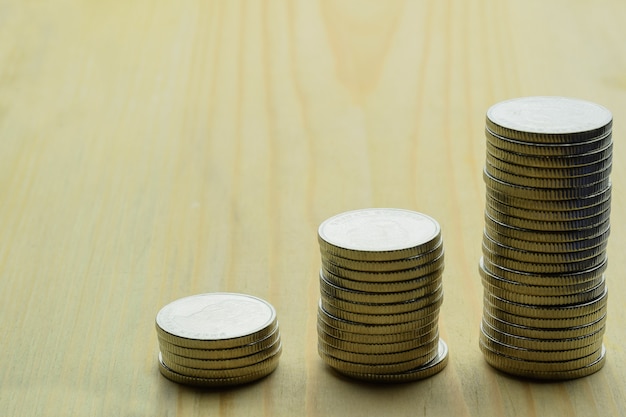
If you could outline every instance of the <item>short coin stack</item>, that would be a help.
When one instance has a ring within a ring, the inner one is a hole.
[[[559,97],[527,97],[497,103],[488,110],[486,120],[487,156],[483,175],[486,186],[485,224],[480,271],[484,288],[484,307],[480,338],[480,347],[487,362],[495,368],[514,375],[542,379],[569,379],[586,376],[600,369],[605,361],[605,349],[602,342],[607,312],[607,291],[604,274],[607,264],[606,248],[608,239],[611,192],[610,174],[612,163],[612,114],[604,107],[586,101]]]
[[[184,384],[211,387],[241,384],[253,381],[268,375],[277,367],[282,348],[275,310],[270,304],[259,298],[243,294],[229,293],[206,293],[179,299],[163,307],[156,316],[156,326],[160,349],[159,358],[161,375],[175,382]]]
[[[432,218],[413,211],[398,209],[373,208],[345,212],[330,218],[320,225],[318,233],[322,262],[319,278],[321,296],[318,312],[318,351],[323,360],[338,372],[357,379],[379,382],[402,382],[422,379],[440,372],[447,364],[448,352],[446,344],[438,336],[438,313],[443,300],[442,276],[444,265],[444,253],[439,224]]]

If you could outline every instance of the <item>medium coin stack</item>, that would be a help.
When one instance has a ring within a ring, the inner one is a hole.
[[[249,295],[232,293],[206,293],[179,299],[163,307],[156,316],[156,327],[160,350],[159,357],[160,371],[162,375],[174,382],[191,385],[214,387],[241,384],[257,380],[273,372],[278,365],[282,347],[275,309],[266,301]]]
[[[443,301],[442,275],[444,267],[444,253],[439,224],[429,216],[408,210],[381,208],[374,208],[345,212],[330,218],[321,224],[318,231],[322,265],[319,276],[321,296],[318,311],[318,351],[322,359],[338,372],[357,379],[379,382],[402,382],[422,379],[440,372],[447,365],[448,349],[444,341],[439,338],[438,325],[439,309]]]
[[[499,370],[518,376],[541,379],[571,379],[592,374],[601,368],[605,361],[605,349],[602,342],[607,313],[607,291],[604,274],[607,264],[606,248],[608,239],[611,192],[610,174],[612,165],[612,115],[606,108],[586,101],[559,97],[527,97],[497,103],[488,110],[486,120],[486,165],[483,173],[486,189],[485,228],[479,269],[484,287],[484,306],[480,338],[480,347],[487,362]]]

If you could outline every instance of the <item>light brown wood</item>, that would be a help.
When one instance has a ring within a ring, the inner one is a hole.
[[[459,0],[435,1],[165,1],[37,2],[10,0],[0,3],[0,335],[0,409],[5,416],[59,416],[332,415],[457,416],[548,415],[561,416],[626,415],[626,361],[623,305],[626,233],[626,156],[623,143],[626,108],[625,2]],[[483,223],[484,113],[496,101],[524,95],[564,95],[599,102],[614,111],[613,226],[609,249],[609,317],[604,341],[609,354],[605,368],[590,377],[562,383],[534,383],[502,375],[486,365],[477,346],[483,291],[477,271]],[[373,206],[399,207],[425,212],[441,222],[446,250],[445,298],[439,325],[450,348],[450,363],[443,372],[422,382],[392,386],[361,384],[337,376],[317,357],[316,312],[320,260],[315,232],[320,221],[344,210]],[[255,384],[229,390],[203,391],[175,385],[159,375],[154,317],[162,305],[181,296],[214,291],[249,292],[270,301],[278,311],[284,346],[280,366],[273,375]]]

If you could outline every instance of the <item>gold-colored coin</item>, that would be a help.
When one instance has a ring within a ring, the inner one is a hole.
[[[584,176],[565,178],[545,178],[524,176],[516,173],[511,173],[501,170],[496,167],[486,163],[485,168],[488,174],[506,183],[523,187],[552,189],[565,188],[588,187],[603,181],[607,181],[610,176],[611,168],[601,171],[594,172]]]
[[[275,370],[278,365],[278,360],[273,365],[273,367],[269,367],[260,371],[242,376],[225,378],[206,378],[194,377],[178,373],[169,368],[163,361],[161,356],[159,353],[159,371],[164,377],[174,382],[187,385],[207,387],[215,387],[239,385],[252,382],[267,376]]]
[[[443,302],[443,292],[441,289],[437,296],[432,303],[418,310],[405,313],[391,314],[374,314],[354,313],[346,311],[329,304],[322,298],[320,302],[323,310],[327,312],[331,315],[340,319],[358,323],[388,325],[412,323],[418,322],[432,313],[439,309]]]
[[[488,232],[483,234],[483,244],[490,252],[503,257],[517,261],[524,262],[544,264],[563,263],[574,263],[583,261],[601,256],[606,256],[606,245],[604,244],[589,249],[572,252],[562,252],[550,253],[529,251],[508,246],[491,238]]]
[[[611,193],[612,187],[610,186],[594,195],[587,196],[574,199],[556,200],[540,199],[534,199],[515,196],[505,192],[486,186],[486,194],[490,197],[507,205],[525,209],[541,211],[567,211],[576,210],[593,207],[605,202],[611,198]]]
[[[502,101],[491,106],[486,112],[486,127],[492,132],[501,136],[520,141],[532,143],[567,144],[589,141],[610,134],[612,126],[612,114],[608,109],[593,102],[565,97],[543,96],[523,97]]]
[[[485,291],[484,298],[492,305],[501,310],[520,316],[532,318],[551,319],[567,319],[585,316],[598,311],[606,306],[608,295],[606,287],[605,290],[601,296],[588,302],[579,304],[562,306],[537,306],[511,302],[503,299]]]
[[[573,371],[588,366],[596,361],[604,354],[602,348],[597,350],[591,354],[584,357],[565,361],[547,362],[530,361],[517,358],[513,358],[491,350],[484,345],[480,344],[481,351],[489,364],[496,364],[498,369],[511,369],[529,372],[564,372]]]
[[[420,340],[428,334],[438,329],[438,312],[427,318],[431,321],[424,323],[420,323],[411,330],[397,333],[358,333],[336,328],[330,325],[322,319],[322,313],[318,313],[318,330],[335,338],[347,342],[375,345],[398,345],[404,343],[413,343]],[[367,331],[368,328],[363,329],[364,325],[356,326],[358,330]]]
[[[442,264],[441,267],[435,270],[431,273],[415,279],[394,282],[388,281],[374,282],[353,280],[336,275],[328,270],[323,265],[322,270],[322,274],[327,281],[336,286],[348,290],[370,293],[401,293],[418,289],[431,284],[441,278],[444,268]]]
[[[483,286],[489,293],[502,299],[522,304],[554,306],[560,306],[584,303],[595,299],[604,293],[605,289],[604,279],[594,287],[587,290],[567,295],[531,295],[513,292],[495,286],[483,279]]]
[[[375,354],[357,353],[336,348],[326,343],[321,338],[318,342],[319,349],[323,351],[328,355],[340,360],[365,365],[393,365],[398,363],[416,360],[421,360],[421,364],[428,362],[437,348],[439,336],[436,333],[436,337],[420,346],[409,350],[395,353]]]
[[[323,309],[321,299],[318,306],[318,318],[330,326],[336,329],[357,334],[378,335],[383,335],[390,338],[389,341],[393,341],[392,335],[398,334],[403,336],[419,329],[424,326],[429,325],[434,321],[438,319],[438,308],[432,309],[431,314],[426,314],[418,319],[407,322],[391,324],[376,324],[357,322],[343,319],[334,315]]]
[[[359,314],[378,315],[390,315],[408,313],[412,313],[430,305],[440,297],[441,282],[434,284],[428,294],[422,297],[410,301],[394,303],[360,303],[343,300],[335,297],[321,290],[321,298],[324,303],[347,312]]]
[[[320,291],[339,299],[356,303],[387,304],[409,302],[416,302],[416,300],[433,294],[442,284],[442,280],[441,276],[432,276],[432,282],[415,289],[401,292],[367,292],[348,289],[337,286],[327,280],[322,271],[320,271]]]
[[[421,366],[401,373],[383,374],[362,373],[345,371],[337,369],[337,371],[352,378],[371,382],[394,383],[400,383],[421,380],[432,376],[442,371],[446,366],[448,362],[448,348],[444,341],[440,339],[439,343],[437,356],[431,361]]]
[[[558,156],[547,157],[509,152],[498,148],[487,142],[486,145],[486,151],[494,157],[516,165],[525,165],[542,168],[568,168],[577,167],[595,164],[603,160],[612,156],[613,146],[612,142],[602,148],[587,153],[575,155],[556,157]]]
[[[437,357],[438,353],[436,348],[430,354],[403,362],[392,364],[364,364],[347,361],[336,358],[327,352],[324,347],[318,344],[318,352],[321,358],[330,366],[341,372],[348,372],[352,373],[385,375],[410,371],[431,361]]]
[[[444,252],[442,247],[439,256],[432,261],[417,267],[397,271],[381,272],[371,272],[355,270],[340,267],[322,257],[322,266],[324,270],[332,274],[336,277],[352,282],[356,281],[363,284],[368,283],[379,286],[387,283],[391,283],[399,285],[408,285],[415,289],[421,285],[412,286],[414,281],[417,282],[430,275],[443,271],[444,265]],[[347,289],[352,287],[345,286]],[[381,291],[372,291],[376,293]]]
[[[483,332],[495,340],[507,345],[527,349],[547,351],[558,351],[569,350],[584,347],[592,344],[602,339],[605,330],[604,326],[594,333],[573,338],[563,339],[543,339],[523,337],[509,334],[494,328],[488,322],[483,319],[481,324]]]
[[[565,317],[528,317],[506,310],[506,306],[497,306],[491,303],[490,298],[483,297],[484,309],[488,310],[491,315],[509,323],[529,327],[548,329],[569,328],[574,327],[583,326],[596,321],[605,315],[607,310],[606,303],[600,305],[598,309],[579,316]]]
[[[513,227],[493,219],[488,212],[485,212],[485,228],[488,229],[488,233],[491,237],[493,232],[516,239],[534,242],[545,243],[556,243],[575,242],[587,239],[592,239],[604,234],[610,229],[610,220],[593,227],[571,231],[539,231]]]
[[[501,150],[519,154],[549,157],[564,157],[573,156],[590,153],[604,148],[612,142],[612,135],[610,131],[598,137],[580,142],[570,143],[540,143],[523,141],[509,138],[497,134],[486,127],[485,135],[488,142]]]
[[[360,261],[391,261],[416,257],[432,250],[441,243],[441,232],[440,227],[436,220],[424,214],[408,210],[392,208],[369,208],[350,211],[338,214],[328,219],[321,224],[318,230],[318,239],[321,251],[325,254]]]
[[[275,355],[281,350],[281,343],[279,339],[271,346],[261,351],[256,352],[247,356],[230,359],[205,359],[193,358],[181,356],[163,349],[161,345],[161,353],[165,363],[178,365],[184,367],[211,370],[221,370],[244,367],[254,365]]]
[[[491,218],[500,223],[505,224],[511,227],[542,232],[564,232],[577,231],[588,228],[593,228],[604,223],[610,219],[610,208],[593,216],[587,217],[582,219],[578,219],[562,221],[552,221],[536,220],[520,218],[504,213],[497,211],[487,203],[485,210]]]
[[[536,167],[511,163],[497,158],[493,155],[487,152],[486,155],[486,163],[503,171],[523,176],[539,178],[552,178],[556,179],[567,178],[574,178],[586,175],[591,172],[596,172],[610,170],[612,166],[612,154],[606,158],[592,164],[579,166],[555,168],[547,167]]]
[[[608,262],[606,257],[600,264],[587,270],[565,274],[539,274],[522,272],[501,266],[492,262],[488,258],[482,257],[479,262],[480,270],[500,278],[526,285],[551,286],[559,285],[568,286],[590,281],[600,279],[608,267]]]
[[[522,250],[533,252],[556,253],[575,252],[597,248],[600,250],[606,249],[610,232],[610,226],[605,232],[596,237],[570,242],[535,242],[513,238],[502,234],[492,229],[484,228],[484,234],[488,235],[491,239],[507,246]]]
[[[489,285],[489,291],[498,294],[494,291],[490,291],[492,287],[498,288],[498,291],[502,291],[533,296],[547,297],[575,295],[582,292],[585,292],[599,285],[605,280],[603,274],[597,278],[568,285],[562,285],[562,280],[557,277],[551,286],[552,280],[550,277],[541,277],[541,285],[535,285],[517,282],[504,279],[484,269],[481,262],[479,269],[480,274],[484,284]]]
[[[388,272],[399,271],[416,268],[432,262],[443,254],[443,246],[440,239],[438,244],[433,250],[417,256],[388,261],[369,261],[355,260],[344,258],[328,253],[322,252],[322,258],[338,267],[360,271],[369,272]]]
[[[244,357],[262,351],[266,349],[280,339],[280,332],[278,326],[275,326],[273,331],[267,336],[257,342],[242,346],[238,348],[218,349],[196,349],[177,346],[159,337],[158,340],[161,351],[166,351],[181,356],[190,358],[212,360],[226,360]]]
[[[479,336],[479,343],[492,351],[511,357],[526,360],[540,362],[557,362],[578,359],[589,355],[601,348],[602,342],[601,338],[586,346],[567,350],[555,350],[549,351],[534,349],[530,349],[512,346],[496,340],[484,333],[481,328]]]
[[[483,179],[487,187],[515,197],[538,200],[569,200],[589,197],[595,195],[608,189],[611,182],[608,178],[588,186],[573,188],[542,188],[524,187],[505,182],[492,176],[485,170],[483,170]]]
[[[581,261],[562,263],[544,263],[520,261],[499,255],[490,250],[483,242],[483,257],[491,263],[510,269],[521,272],[541,274],[565,274],[578,272],[588,270],[598,266],[606,259],[606,253],[604,252],[590,258]]]
[[[483,309],[483,320],[487,322],[492,327],[502,332],[517,336],[528,338],[543,339],[564,339],[580,337],[594,333],[603,328],[606,322],[606,314],[602,316],[599,320],[581,326],[565,328],[547,329],[529,327],[513,324],[497,318],[491,314],[488,309]]]
[[[404,341],[388,343],[378,343],[370,341],[369,335],[361,335],[361,342],[356,342],[342,339],[340,331],[337,337],[328,332],[329,330],[328,326],[324,326],[323,322],[318,322],[318,338],[327,345],[342,350],[356,353],[371,354],[385,354],[403,352],[418,348],[422,346],[438,334],[438,329],[436,324],[427,332],[421,335],[412,337]]]
[[[179,374],[191,377],[212,379],[227,378],[237,378],[252,374],[268,372],[269,371],[275,369],[282,352],[282,347],[274,355],[260,362],[250,365],[236,368],[222,369],[205,369],[183,366],[176,363],[167,362],[163,356],[162,361],[169,369]]]
[[[584,377],[592,374],[598,371],[604,366],[606,355],[605,350],[602,350],[600,357],[594,361],[578,369],[558,371],[544,371],[540,369],[532,369],[534,370],[515,368],[511,367],[509,363],[504,364],[490,355],[485,356],[486,361],[493,367],[499,370],[509,374],[521,377],[546,380],[569,380]]]

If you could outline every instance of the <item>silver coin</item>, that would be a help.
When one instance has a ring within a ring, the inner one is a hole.
[[[595,238],[605,234],[611,228],[609,219],[602,223],[592,227],[571,231],[539,231],[515,227],[502,223],[491,217],[489,212],[485,210],[485,228],[488,229],[488,234],[492,236],[492,231],[499,234],[520,240],[542,243],[556,243],[560,244],[568,242],[576,242]]]
[[[322,257],[323,263],[329,263],[340,268],[347,269],[369,273],[374,272],[385,272],[383,273],[406,271],[421,267],[425,267],[439,258],[444,253],[442,239],[440,238],[435,244],[435,248],[415,256],[391,260],[357,260],[346,258],[322,251]]]
[[[214,349],[240,346],[257,341],[271,333],[276,323],[276,312],[272,305],[262,299],[249,295],[233,293],[207,293],[181,298],[166,305],[159,311],[156,317],[157,330],[160,337],[178,346],[208,349]]]
[[[397,283],[406,282],[409,287],[411,282],[426,278],[429,275],[442,272],[444,268],[444,260],[445,262],[443,247],[439,249],[434,253],[440,253],[437,257],[430,261],[418,266],[412,268],[393,271],[371,272],[345,268],[334,264],[324,257],[321,260],[323,270],[343,280],[349,280],[357,282],[362,282],[366,284],[383,285],[389,283]],[[419,287],[421,285],[416,285],[411,288]]]
[[[539,200],[558,201],[588,198],[603,192],[609,188],[611,183],[610,178],[608,178],[587,186],[574,188],[537,188],[515,185],[501,180],[490,175],[488,171],[484,168],[483,173],[483,179],[487,187],[513,197],[535,200]]]
[[[552,143],[575,142],[588,141],[603,135],[610,131],[612,126],[612,113],[604,107],[592,102],[572,98],[560,97],[537,96],[539,97],[525,97],[499,102],[487,110],[486,126],[495,133],[505,137],[529,142]]]
[[[441,262],[441,266],[434,270],[430,273],[414,279],[398,281],[364,281],[354,280],[331,273],[324,264],[321,270],[325,279],[336,286],[346,289],[371,293],[394,293],[415,290],[431,283],[438,278],[442,276],[444,268]]]
[[[531,251],[508,246],[492,238],[488,233],[484,233],[483,238],[483,243],[490,251],[498,255],[519,261],[538,263],[551,263],[576,262],[592,258],[605,253],[606,245],[601,245],[585,250],[581,250],[569,252],[543,252]]]
[[[561,157],[570,155],[583,154],[591,152],[606,147],[612,140],[612,136],[610,131],[601,136],[590,140],[578,142],[552,143],[536,143],[512,139],[497,134],[486,128],[485,133],[487,141],[497,148],[510,152],[522,154],[543,156],[548,157]]]
[[[586,175],[570,178],[544,178],[527,176],[517,173],[511,173],[500,169],[487,162],[485,166],[487,171],[490,175],[503,181],[517,186],[539,188],[573,188],[590,186],[594,184],[608,179],[612,170],[612,166],[603,171],[592,172]]]
[[[541,210],[522,208],[503,203],[487,193],[486,196],[486,206],[490,207],[501,213],[514,217],[531,220],[546,221],[557,221],[580,220],[595,216],[611,207],[611,201],[610,197],[596,205],[585,208],[555,211],[549,210]]]
[[[483,242],[482,246],[484,259],[490,263],[519,272],[534,274],[566,274],[580,272],[594,268],[603,263],[606,258],[606,253],[602,252],[596,255],[583,260],[561,263],[555,262],[547,263],[533,262],[532,258],[526,261],[522,261],[503,256],[495,252]]]
[[[325,221],[319,226],[318,235],[321,249],[334,255],[355,260],[378,261],[388,261],[417,256],[422,253],[432,250],[440,239],[440,227],[436,220],[426,215],[408,210],[389,208],[372,208],[345,212],[332,217]]]
[[[525,165],[516,164],[502,160],[487,152],[485,162],[503,171],[519,175],[523,175],[528,177],[557,179],[581,177],[591,173],[608,170],[610,171],[612,167],[612,155],[609,155],[604,159],[592,164],[573,167],[552,168],[550,167],[536,167]]]
[[[608,186],[606,190],[601,190],[598,194],[582,198],[566,200],[540,200],[520,197],[516,197],[506,193],[487,186],[486,191],[489,196],[494,199],[510,206],[532,210],[547,211],[567,211],[588,208],[592,207],[610,200],[612,187]]]
[[[523,294],[535,296],[559,296],[576,294],[589,290],[604,281],[604,274],[590,279],[586,277],[579,281],[559,275],[555,277],[547,275],[535,277],[527,276],[525,282],[514,281],[500,277],[484,268],[484,259],[481,259],[479,266],[479,272],[483,281],[490,285],[497,287],[501,290],[511,293]]]
[[[604,148],[583,154],[563,156],[564,157],[546,157],[509,152],[496,147],[488,142],[486,145],[486,153],[496,158],[515,165],[525,165],[538,168],[565,169],[569,170],[589,165],[595,165],[604,160],[612,158],[613,146],[612,142]]]
[[[440,339],[439,342],[437,356],[431,361],[414,369],[398,373],[382,374],[377,374],[353,372],[337,369],[338,372],[350,377],[366,381],[382,383],[397,383],[421,380],[437,374],[446,367],[448,360],[448,348],[444,341]]]
[[[545,232],[564,232],[597,227],[598,224],[602,224],[610,219],[610,207],[604,211],[592,216],[581,219],[566,220],[560,221],[552,221],[528,219],[517,217],[501,212],[489,205],[487,205],[485,209],[489,216],[498,222],[512,227],[529,230],[535,230]]]

